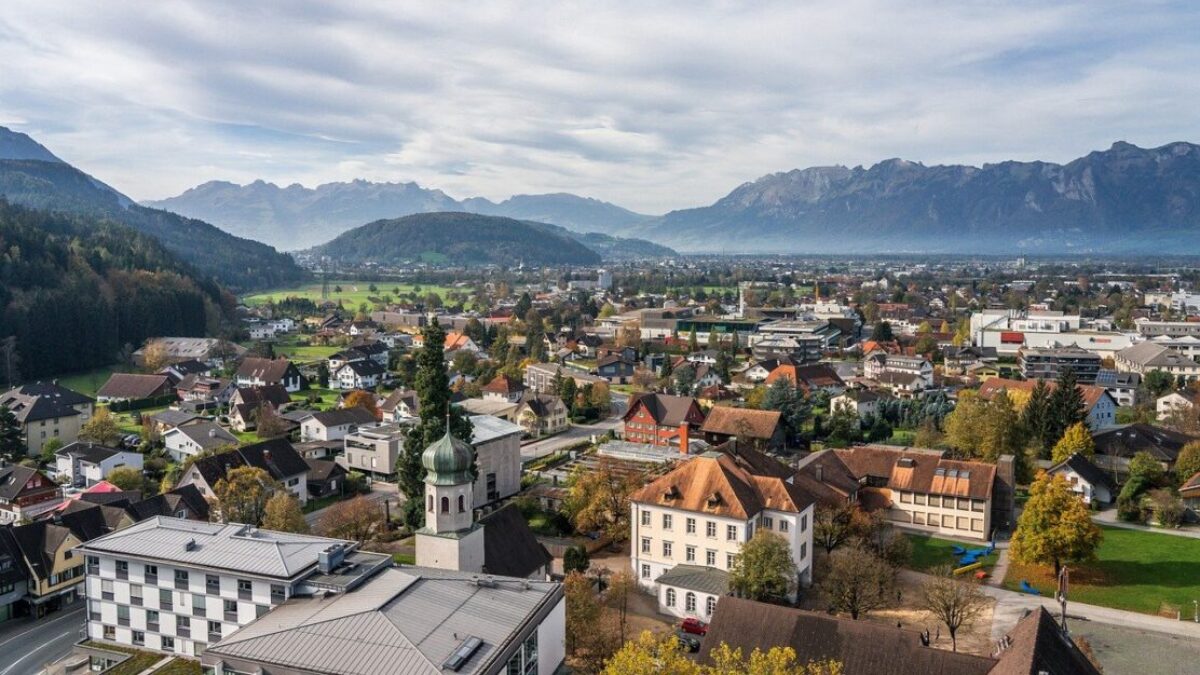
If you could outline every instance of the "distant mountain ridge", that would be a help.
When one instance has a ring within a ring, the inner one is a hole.
[[[478,197],[458,201],[440,190],[425,188],[415,183],[378,183],[362,180],[323,184],[311,189],[295,184],[284,187],[259,180],[246,185],[222,181],[209,181],[172,198],[145,202],[150,206],[215,223],[238,235],[254,238],[287,249],[305,248],[328,241],[343,232],[367,222],[429,212],[466,212],[556,224],[578,232],[608,232],[637,225],[652,218],[603,201],[562,193],[538,195],[518,195],[498,203]]]
[[[337,262],[353,264],[373,263],[388,264],[425,262],[434,264],[515,266],[522,263],[532,265],[598,265],[602,260],[600,255],[575,239],[564,229],[545,224],[462,212],[440,212],[415,214],[394,219],[378,220],[344,232],[329,242],[304,252],[307,257],[327,256]]]
[[[0,197],[29,208],[80,215],[95,219],[108,219],[154,237],[168,250],[190,265],[204,278],[213,278],[237,291],[281,285],[303,279],[306,274],[291,257],[259,242],[237,237],[205,222],[165,211],[140,206],[118,191],[62,161],[26,135],[0,127]]]
[[[1066,164],[1009,161],[977,167],[956,165],[930,166],[898,159],[883,161],[869,168],[817,167],[772,174],[742,185],[710,206],[676,211],[617,232],[627,236],[643,236],[685,252],[880,253],[888,252],[971,253],[1200,253],[1200,146],[1179,142],[1148,150],[1120,141],[1107,150],[1094,152]]]

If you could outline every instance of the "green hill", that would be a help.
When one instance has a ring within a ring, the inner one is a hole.
[[[542,225],[507,218],[455,212],[417,214],[389,220],[379,220],[345,232],[329,242],[310,250],[310,254],[326,256],[341,262],[391,264],[422,262],[434,264],[511,266],[523,263],[530,265],[593,265],[601,262],[600,255],[566,234]]]

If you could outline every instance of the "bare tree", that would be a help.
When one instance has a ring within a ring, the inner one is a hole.
[[[932,614],[942,623],[947,626],[952,642],[953,651],[957,651],[957,633],[962,627],[970,626],[986,609],[990,599],[980,589],[976,582],[957,579],[949,566],[941,566],[933,571],[932,575],[922,586],[920,590],[921,606]]]
[[[820,584],[821,598],[831,610],[847,612],[855,621],[864,613],[887,606],[895,597],[895,569],[863,542],[856,540],[852,543],[841,547],[828,556],[825,573]]]
[[[818,504],[816,508],[813,523],[813,534],[814,544],[824,549],[826,554],[830,554],[849,539],[855,533],[854,519],[856,507],[852,504],[847,503],[836,507]]]

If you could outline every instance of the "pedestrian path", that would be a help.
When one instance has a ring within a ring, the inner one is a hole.
[[[1095,513],[1092,516],[1093,521],[1099,524],[1125,529],[1175,536],[1200,539],[1200,528],[1189,526],[1176,529],[1163,528],[1121,521],[1117,517],[1115,508]]]

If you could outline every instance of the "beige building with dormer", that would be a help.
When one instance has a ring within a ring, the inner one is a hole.
[[[739,449],[733,440],[691,459],[631,495],[631,566],[640,586],[656,594],[660,613],[709,620],[720,597],[728,592],[728,575],[743,544],[762,529],[787,540],[797,572],[797,584],[807,586],[812,580],[812,527],[815,498],[796,484],[793,470],[764,454],[748,449]]]

